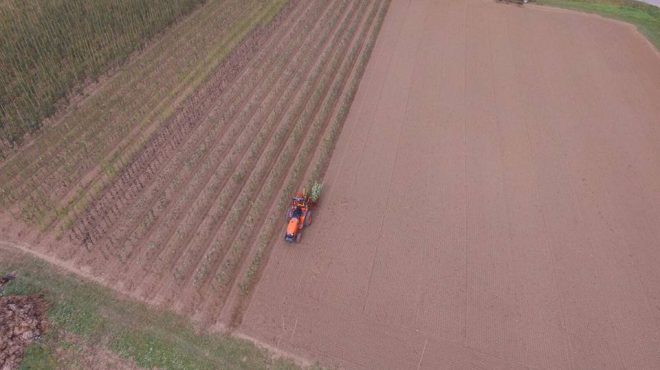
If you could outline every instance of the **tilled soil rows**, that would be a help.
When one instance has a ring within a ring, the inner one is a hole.
[[[209,56],[188,61],[202,65],[188,68],[198,73],[180,77],[167,66],[144,65],[145,71],[163,69],[172,79],[183,78],[181,86],[165,80],[160,90],[149,81],[143,81],[156,89],[153,104],[146,100],[143,107],[133,107],[133,102],[126,102],[128,111],[134,108],[143,121],[119,122],[95,128],[72,123],[68,131],[58,127],[44,134],[55,145],[73,140],[84,148],[68,145],[64,148],[47,147],[42,153],[57,159],[51,164],[28,147],[24,156],[36,156],[32,161],[18,158],[0,168],[3,200],[16,218],[39,225],[41,233],[32,232],[33,228],[21,230],[23,239],[35,233],[37,249],[99,276],[111,285],[138,298],[171,307],[207,325],[230,326],[237,323],[269,255],[271,242],[279,233],[288,197],[311,179],[321,179],[390,2],[377,0],[362,1],[332,0],[261,2],[249,1],[244,3],[228,0],[225,13],[209,3],[209,12],[234,23],[220,29],[222,47],[211,45]],[[138,87],[142,80],[138,75],[128,78],[121,73],[108,83],[115,87],[115,78]],[[162,57],[177,66],[186,55],[176,50],[177,58]],[[131,91],[127,86],[119,85],[115,94]],[[49,179],[35,186],[40,177]],[[197,14],[202,23],[208,16]],[[83,101],[81,110],[90,109]],[[210,62],[215,55],[221,62]]]

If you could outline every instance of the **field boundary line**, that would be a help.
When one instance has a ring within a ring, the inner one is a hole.
[[[314,362],[302,356],[294,354],[291,352],[283,350],[267,343],[254,337],[242,332],[233,332],[229,333],[226,333],[236,338],[246,340],[256,345],[265,349],[272,354],[274,358],[285,358],[293,360],[296,364],[304,368],[308,368],[314,365]]]
[[[570,14],[576,14],[587,17],[591,17],[617,23],[627,27],[636,34],[637,37],[642,39],[647,43],[648,47],[652,49],[657,57],[660,58],[660,49],[655,46],[640,30],[636,25],[630,22],[612,17],[610,17],[597,13],[584,10],[571,9],[548,4],[547,5],[531,4],[526,4],[526,7],[529,7],[535,10],[548,12]],[[645,0],[637,0],[643,2]]]
[[[35,257],[39,259],[75,275],[101,285],[124,296],[125,294],[116,290],[105,280],[81,269],[80,269],[73,264],[37,250],[32,246],[24,243],[20,243],[7,240],[0,240],[0,249],[4,249],[6,250],[11,249],[18,250],[33,257]]]

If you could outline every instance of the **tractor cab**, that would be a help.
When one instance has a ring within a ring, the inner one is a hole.
[[[287,213],[287,227],[284,239],[288,242],[299,242],[301,238],[301,232],[304,227],[311,225],[311,201],[303,194],[299,193],[294,197],[292,199],[291,205]]]

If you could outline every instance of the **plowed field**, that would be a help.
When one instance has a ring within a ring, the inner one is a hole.
[[[288,197],[308,181],[322,177],[389,5],[389,1],[225,1],[209,2],[107,82],[62,120],[0,167],[5,235],[32,243],[38,253],[50,255],[94,275],[123,292],[191,316],[205,324],[230,325],[260,275],[262,262],[266,260],[277,230],[278,237]],[[15,226],[11,216],[30,226]]]
[[[328,170],[324,198],[303,244],[292,248],[278,241],[239,327],[241,333],[325,364],[354,369],[660,369],[660,103],[660,56],[630,25],[572,12],[478,0],[444,1],[393,1]]]

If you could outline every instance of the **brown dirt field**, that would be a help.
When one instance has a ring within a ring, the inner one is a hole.
[[[660,55],[632,26],[590,15],[531,6],[519,7],[484,0],[444,1],[395,1],[391,4],[377,43],[328,170],[322,203],[300,246],[277,242],[241,324],[239,333],[328,366],[361,369],[529,368],[550,369],[660,368],[660,184]]]

